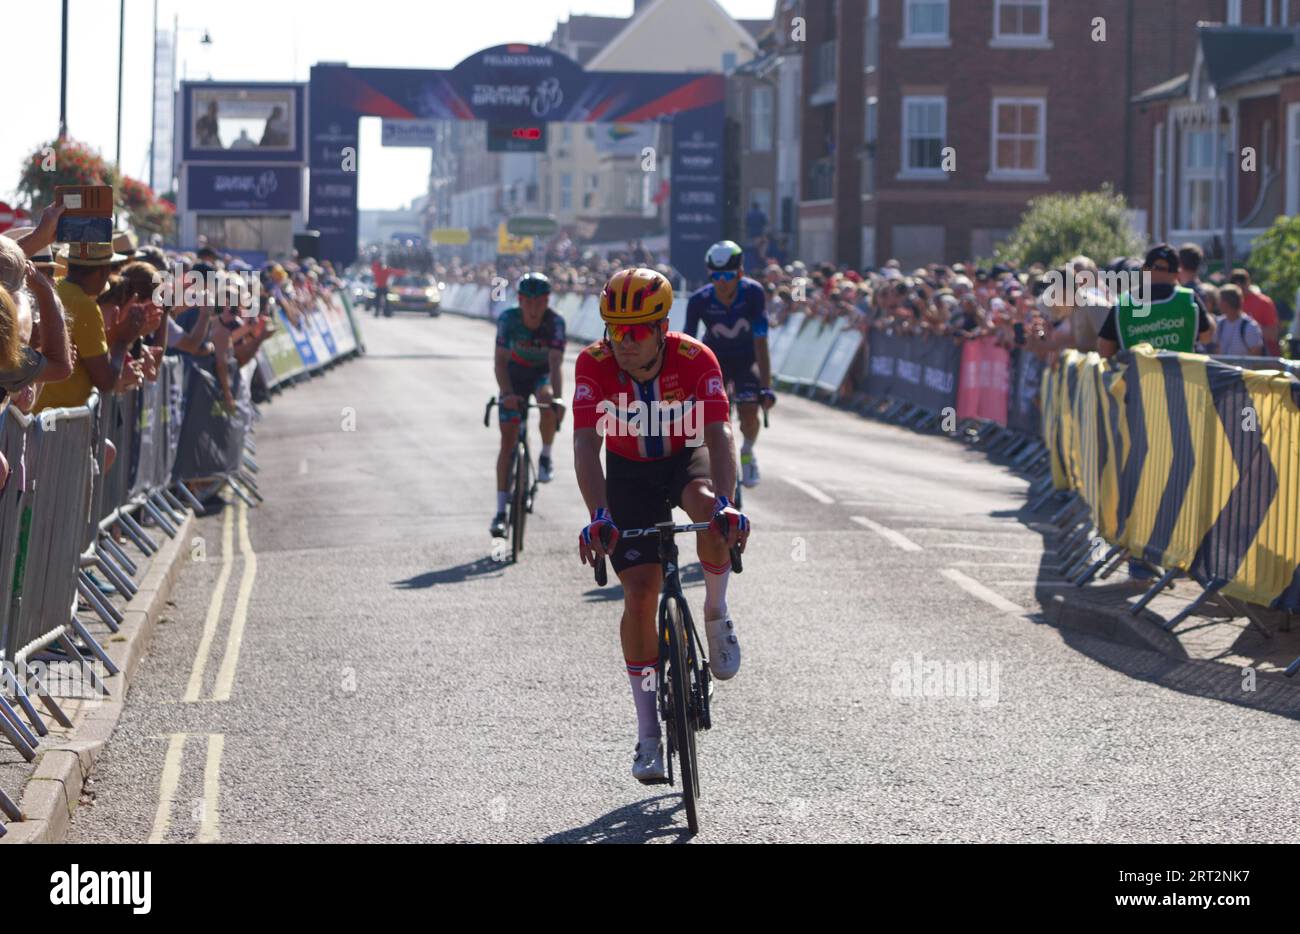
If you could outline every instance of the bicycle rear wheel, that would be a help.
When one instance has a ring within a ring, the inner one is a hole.
[[[690,698],[690,682],[686,628],[687,624],[683,616],[683,607],[675,598],[665,602],[662,625],[668,642],[668,675],[666,682],[669,695],[669,701],[666,719],[674,741],[672,745],[677,756],[689,832],[693,835],[698,833],[697,799],[699,795],[698,770],[694,729],[689,712]]]
[[[517,561],[518,555],[524,548],[524,537],[527,512],[529,459],[526,445],[521,443],[517,446],[514,461],[514,468],[512,516],[512,560]]]

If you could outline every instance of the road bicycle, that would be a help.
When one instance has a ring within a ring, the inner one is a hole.
[[[712,523],[675,524],[670,520],[648,528],[620,530],[620,538],[657,537],[660,562],[663,570],[663,585],[658,613],[658,709],[665,724],[667,777],[663,783],[674,784],[673,759],[678,759],[688,830],[693,835],[699,832],[697,802],[700,796],[699,774],[695,733],[712,727],[710,710],[711,676],[681,585],[675,535],[709,530]],[[595,582],[602,587],[608,582],[605,558],[599,558],[595,567]],[[743,570],[739,550],[733,546],[730,551],[731,567],[736,574]]]
[[[539,484],[528,441],[528,409],[554,409],[553,404],[528,403],[523,409],[516,443],[512,456],[508,482],[506,538],[511,542],[511,562],[516,562],[524,547],[524,538],[527,516],[532,513]],[[496,397],[491,397],[485,409],[483,425],[489,427],[491,409],[501,404]]]

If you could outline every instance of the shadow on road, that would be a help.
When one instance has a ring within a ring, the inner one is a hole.
[[[602,588],[594,588],[585,592],[584,597],[587,602],[606,602],[624,599],[624,592],[621,584],[612,584]],[[697,562],[681,567],[680,578],[683,587],[703,583],[703,571]],[[615,579],[611,573],[611,580]]]
[[[401,581],[392,582],[396,589],[424,589],[435,585],[459,583],[475,578],[499,575],[504,572],[505,564],[490,557],[484,557],[474,561],[436,571],[429,571]]]
[[[680,843],[689,842],[690,836],[685,825],[684,814],[679,822],[676,815],[683,810],[680,794],[669,793],[618,808],[584,826],[556,833],[543,839],[543,843],[609,843],[644,844],[663,838]]]

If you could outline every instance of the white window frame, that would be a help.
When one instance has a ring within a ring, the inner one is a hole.
[[[569,172],[561,172],[560,179],[559,209],[563,211],[573,210],[573,175]]]
[[[993,36],[989,43],[990,47],[999,48],[1033,48],[1052,49],[1054,44],[1050,41],[1049,9],[1050,5],[1049,0],[995,0],[993,24]],[[1035,2],[1041,8],[1041,32],[1035,35],[1019,34],[1004,34],[1000,32],[1002,8],[1008,5],[1025,6]]]
[[[767,85],[759,84],[751,87],[750,98],[750,117],[749,152],[772,152],[774,141],[774,126],[773,115],[775,103],[775,88]],[[756,106],[760,99],[765,101],[765,109]]]
[[[1194,129],[1189,127],[1183,130],[1180,139],[1178,221],[1178,229],[1198,231],[1218,229],[1219,207],[1216,182],[1218,174],[1216,170],[1218,141],[1216,132],[1211,129]],[[1193,227],[1190,215],[1190,196],[1193,183],[1211,182],[1208,227]],[[1206,134],[1211,137],[1211,166],[1192,169],[1188,164],[1191,147],[1188,142],[1192,136]]]
[[[1242,21],[1242,0],[1226,0],[1227,4],[1226,21],[1226,25],[1241,25]]]
[[[900,169],[898,180],[946,180],[949,174],[941,168],[917,168],[909,165],[909,143],[911,139],[909,121],[909,105],[918,104],[937,104],[941,107],[942,143],[941,148],[947,148],[947,96],[928,95],[902,96]]]
[[[1048,181],[1046,169],[1046,156],[1047,100],[1043,97],[994,97],[991,104],[990,137],[990,170],[986,179],[993,181]],[[1037,105],[1039,112],[1039,124],[1037,136],[1038,145],[1038,165],[1032,169],[1002,169],[997,166],[998,126],[998,109],[1000,105],[1027,105]]]
[[[903,37],[899,43],[899,48],[930,48],[951,46],[951,5],[948,0],[904,0],[904,10]],[[911,28],[911,13],[914,6],[921,4],[943,3],[945,15],[945,30],[941,33],[912,33]]]

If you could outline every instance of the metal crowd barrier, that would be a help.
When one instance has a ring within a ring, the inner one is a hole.
[[[1300,378],[1300,361],[1273,357],[1213,355],[1211,359],[1233,366],[1254,371],[1273,370],[1294,375]]]
[[[4,543],[4,566],[11,569],[0,588],[0,647],[4,684],[26,714],[31,730],[0,691],[0,731],[29,762],[35,757],[38,738],[49,732],[26,691],[35,677],[25,670],[25,662],[40,650],[59,642],[70,658],[84,660],[69,631],[75,612],[76,571],[81,550],[81,541],[92,501],[92,442],[98,397],[93,395],[89,406],[46,410],[38,416],[26,416],[10,406],[6,413],[5,451],[21,452],[21,463],[10,461],[18,469],[0,496],[0,538]],[[53,716],[67,727],[72,725],[47,690],[36,679],[35,693]]]
[[[232,416],[220,410],[220,396],[210,375],[174,356],[163,358],[157,380],[129,393],[91,397],[86,406],[47,410],[31,417],[10,406],[0,413],[0,449],[11,469],[0,495],[0,733],[30,762],[48,729],[34,701],[65,728],[73,725],[40,676],[39,661],[76,665],[84,684],[100,695],[109,693],[103,679],[119,673],[108,654],[77,615],[78,598],[114,633],[124,618],[105,591],[127,600],[139,591],[135,581],[140,569],[112,534],[118,529],[147,557],[160,547],[147,525],[174,538],[185,518],[184,500],[198,512],[204,508],[185,483],[208,478],[228,486],[251,507],[262,498],[253,475],[257,472],[251,435],[257,412],[249,394],[256,360],[233,370],[237,410]],[[16,822],[22,813],[0,789],[0,813]],[[112,467],[102,470],[109,441],[117,450]],[[113,587],[91,578],[92,567]],[[188,447],[204,448],[197,456]]]
[[[1271,636],[1259,610],[1267,608],[1293,615],[1300,607],[1300,480],[1294,440],[1300,430],[1300,379],[1268,360],[1261,372],[1233,366],[1227,358],[1190,357],[1138,347],[1105,364],[1093,354],[1066,352],[1044,385],[1044,417],[1051,450],[1055,489],[1067,498],[1061,512],[1072,511],[1085,530],[1066,570],[1080,587],[1100,573],[1103,579],[1125,558],[1159,572],[1159,579],[1130,610],[1136,615],[1176,578],[1184,575],[1203,589],[1194,602],[1163,625],[1170,632],[1212,598]],[[1111,546],[1104,556],[1094,555],[1087,544],[1095,534]],[[1300,671],[1299,658],[1286,671],[1291,677]]]

